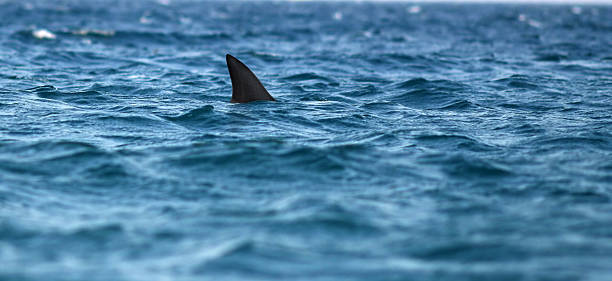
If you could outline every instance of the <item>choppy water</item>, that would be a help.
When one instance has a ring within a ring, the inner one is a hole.
[[[612,280],[612,6],[472,5],[385,3],[340,3],[145,1],[0,1],[0,280]],[[279,102],[229,104],[231,86],[225,64],[224,54],[231,53],[249,65]]]

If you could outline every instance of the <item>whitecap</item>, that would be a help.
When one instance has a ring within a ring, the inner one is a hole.
[[[32,34],[35,38],[40,39],[56,39],[56,35],[53,33],[45,29],[39,29],[34,31],[33,30]]]
[[[139,18],[139,22],[143,24],[148,24],[152,23],[152,19],[148,16],[150,16],[150,11],[147,11]]]
[[[338,21],[342,20],[343,16],[344,15],[340,12],[335,12],[333,16],[334,19]]]
[[[542,26],[543,25],[539,22],[535,20],[530,19],[524,14],[519,14],[518,19],[521,22],[525,22],[529,25],[536,28],[541,28]]]
[[[153,21],[151,19],[145,16],[141,16],[143,17],[140,17],[139,22],[143,24],[149,24]]]
[[[540,22],[533,20],[528,20],[528,24],[533,27],[538,28],[542,27],[542,24]]]

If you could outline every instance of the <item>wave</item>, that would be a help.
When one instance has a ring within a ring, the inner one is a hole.
[[[452,150],[457,149],[471,151],[489,151],[496,150],[496,148],[492,146],[474,139],[467,136],[461,135],[456,135],[447,134],[443,135],[420,135],[415,137],[415,140],[421,145],[432,148],[438,150]]]
[[[310,73],[304,73],[296,74],[284,77],[281,79],[288,81],[293,81],[300,82],[307,81],[316,80],[327,83],[330,85],[336,85],[337,87],[338,83],[334,79],[324,76],[308,72]]]
[[[392,96],[391,100],[406,106],[419,108],[440,109],[461,109],[461,105],[466,106],[472,104],[463,98],[464,94],[469,88],[465,85],[461,83],[448,80],[438,80],[430,81],[423,78],[415,78],[394,85],[394,88],[400,90],[410,90],[407,92],[403,92]]]
[[[507,87],[521,89],[527,89],[534,90],[539,89],[539,86],[535,83],[533,83],[531,78],[525,75],[524,75],[514,74],[516,75],[511,75],[510,77],[498,79],[493,82],[506,85]]]
[[[82,106],[92,106],[97,107],[103,104],[114,102],[118,101],[98,91],[90,90],[81,91],[75,92],[62,92],[50,85],[45,85],[28,90],[34,93],[40,98],[56,100],[62,101],[66,103],[71,104]]]
[[[494,162],[494,161],[482,159],[477,157],[464,154],[451,154],[449,155],[435,154],[425,156],[419,160],[420,163],[430,165],[439,165],[444,172],[456,179],[498,179],[514,175],[513,171],[503,165]]]

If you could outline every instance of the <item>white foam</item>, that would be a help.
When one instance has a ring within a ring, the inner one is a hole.
[[[528,20],[528,24],[533,27],[537,28],[541,28],[542,26],[543,25],[539,22],[534,20]]]
[[[35,38],[40,39],[56,39],[56,35],[49,31],[45,29],[39,29],[34,31],[33,30],[32,34]]]
[[[143,24],[148,24],[152,23],[152,20],[149,18],[145,16],[141,16],[143,17],[140,17],[139,22]]]
[[[335,12],[333,16],[334,19],[339,21],[342,20],[343,16],[344,15],[340,12]]]

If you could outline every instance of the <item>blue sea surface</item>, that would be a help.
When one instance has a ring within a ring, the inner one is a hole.
[[[178,0],[130,1],[29,0],[0,2],[0,280],[310,280],[612,280],[612,6],[375,3],[371,2],[211,2]],[[278,102],[230,103],[231,85],[225,62],[227,52],[248,64]]]

